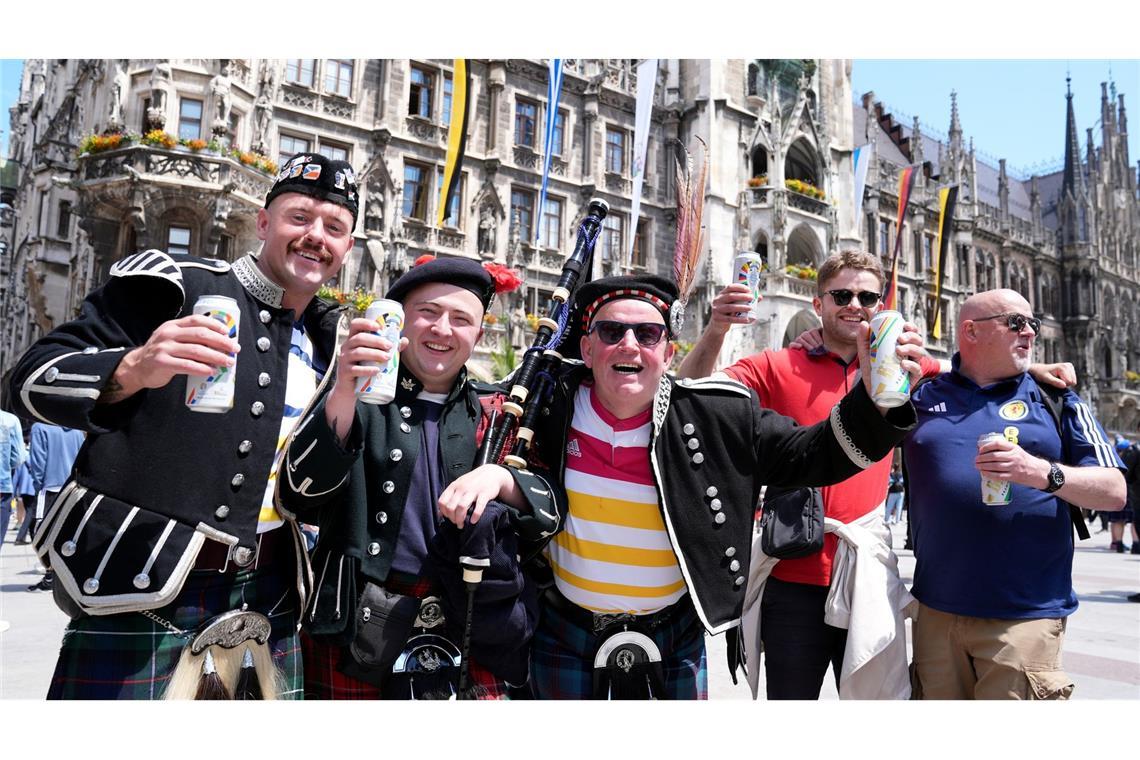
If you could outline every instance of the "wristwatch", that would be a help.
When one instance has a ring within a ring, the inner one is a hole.
[[[1057,462],[1050,462],[1050,469],[1047,478],[1047,485],[1043,490],[1047,493],[1053,493],[1065,485],[1065,476],[1063,471]]]

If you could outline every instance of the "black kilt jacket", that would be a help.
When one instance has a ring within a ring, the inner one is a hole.
[[[888,455],[915,423],[915,411],[909,403],[881,415],[860,383],[834,407],[828,419],[812,426],[801,426],[793,420],[761,406],[755,392],[729,379],[678,380],[667,374],[662,379],[654,401],[650,448],[651,466],[665,526],[698,617],[711,635],[739,625],[749,568],[755,510],[762,485],[822,486],[840,482]],[[578,362],[567,361],[559,378],[548,418],[552,424],[539,426],[536,441],[539,457],[560,475],[564,472],[566,443],[575,392],[590,372]]]
[[[54,502],[36,539],[36,552],[49,559],[62,587],[79,609],[96,616],[163,606],[178,592],[207,537],[233,547],[234,561],[252,560],[259,512],[276,450],[285,400],[286,378],[294,312],[279,306],[280,289],[265,278],[247,256],[234,264],[151,250],[124,259],[111,268],[109,281],[84,299],[78,318],[59,327],[32,345],[14,369],[9,390],[14,411],[25,417],[87,431],[71,479]],[[185,404],[186,378],[180,374],[162,388],[144,390],[117,404],[95,403],[127,352],[145,343],[160,323],[191,313],[200,295],[221,295],[236,299],[241,312],[234,406],[225,414],[193,412]],[[329,366],[334,349],[339,308],[314,298],[304,313],[304,324],[315,349],[314,363]],[[298,551],[298,591],[304,599],[310,573],[302,551]]]
[[[401,364],[395,400],[383,405],[357,403],[355,418],[343,448],[324,416],[327,391],[298,425],[288,450],[277,485],[279,508],[321,528],[312,561],[315,584],[312,599],[302,621],[308,632],[344,644],[353,638],[360,619],[355,610],[365,581],[383,585],[389,574],[417,459],[421,453],[421,414],[413,403],[423,384]],[[467,381],[466,370],[462,370],[446,399],[438,425],[444,486],[471,470],[476,456],[480,418],[484,413],[482,399],[502,393],[501,387]],[[519,537],[523,559],[538,553],[560,526],[565,507],[565,492],[551,488],[548,477],[536,470],[509,470],[527,500],[528,509],[521,511],[508,507],[511,523]]]

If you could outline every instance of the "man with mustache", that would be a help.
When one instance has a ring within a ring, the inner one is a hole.
[[[182,693],[167,686],[184,649],[203,625],[220,614],[243,609],[262,615],[266,629],[244,645],[273,659],[280,689],[262,679],[266,696],[301,697],[301,674],[297,628],[310,573],[296,524],[275,511],[272,499],[279,450],[332,358],[339,314],[334,305],[314,298],[320,286],[336,274],[352,244],[359,200],[350,164],[307,153],[292,157],[277,175],[255,222],[262,249],[233,263],[150,250],[128,257],[111,268],[109,281],[86,298],[77,319],[57,328],[33,345],[13,370],[9,396],[20,415],[87,431],[71,481],[59,494],[36,536],[36,550],[56,572],[55,599],[70,616],[48,698],[151,699]],[[233,407],[219,415],[188,409],[186,375],[210,375],[236,364]],[[191,313],[199,296],[233,298],[241,319],[233,332],[218,319]]]
[[[1089,406],[1070,390],[1063,393],[1060,420],[1055,419],[1042,390],[1027,372],[1040,323],[1028,303],[1017,291],[1001,289],[979,293],[966,300],[959,313],[958,346],[951,372],[918,387],[913,395],[919,423],[904,443],[916,564],[912,594],[921,603],[913,631],[915,696],[927,699],[1068,699],[1074,683],[1062,669],[1061,652],[1067,620],[1079,604],[1071,584],[1074,544],[1070,505],[1104,512],[1122,509],[1126,499],[1124,467]]]

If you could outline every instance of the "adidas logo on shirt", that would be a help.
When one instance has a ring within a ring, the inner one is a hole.
[[[941,402],[927,409],[928,412],[939,413],[943,413],[947,412],[947,408],[945,402]]]
[[[578,444],[577,439],[571,439],[568,443],[566,452],[568,456],[581,457],[582,455]]]

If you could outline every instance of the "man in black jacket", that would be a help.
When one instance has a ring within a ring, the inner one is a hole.
[[[280,440],[289,432],[333,355],[338,312],[314,298],[319,286],[337,273],[350,246],[359,203],[351,165],[314,154],[299,154],[284,165],[256,219],[262,250],[231,263],[148,249],[114,265],[107,283],[87,296],[77,319],[59,327],[33,345],[13,370],[10,398],[19,415],[88,432],[71,480],[59,493],[36,535],[36,550],[56,572],[55,599],[71,616],[49,692],[50,698],[151,699],[184,693],[171,683],[177,661],[200,672],[217,646],[191,653],[187,644],[211,618],[242,607],[259,615],[241,618],[258,639],[227,649],[240,662],[249,648],[267,692],[277,679],[271,659],[284,674],[278,695],[299,698],[301,681],[297,639],[298,619],[311,574],[294,524],[276,513],[271,500]],[[236,363],[233,407],[222,414],[204,414],[187,407],[187,375],[211,375]],[[192,312],[199,296],[233,298],[240,315],[237,325]],[[234,674],[220,661],[214,666],[232,688]],[[185,685],[193,697],[197,671]]]
[[[495,292],[491,275],[474,260],[437,259],[415,267],[395,282],[385,297],[402,303],[406,317],[399,347],[373,333],[379,325],[363,319],[353,320],[337,364],[336,381],[301,424],[287,452],[287,474],[278,488],[282,506],[307,522],[318,522],[320,531],[313,558],[317,589],[304,618],[305,693],[308,698],[341,699],[401,698],[454,687],[454,670],[441,679],[393,669],[409,641],[420,635],[447,634],[437,649],[418,652],[435,663],[456,656],[457,615],[440,616],[450,600],[441,596],[431,553],[441,515],[436,503],[443,488],[473,466],[483,398],[496,390],[470,382],[464,365],[482,333],[483,316]],[[543,499],[541,511],[533,511],[512,480],[510,524],[524,545],[519,551],[533,553],[556,531],[558,510]],[[356,402],[358,378],[376,373],[395,349],[401,351],[396,398],[384,406]],[[527,678],[525,653],[515,665],[490,672],[475,661],[470,674],[483,697],[505,696],[505,682],[520,684]],[[525,474],[520,484],[550,493],[549,485],[536,475]],[[501,631],[504,646],[525,646],[525,642],[507,644],[513,633]]]
[[[575,295],[571,334],[561,349],[581,351],[582,363],[566,362],[557,383],[548,419],[535,442],[539,457],[560,475],[569,500],[565,528],[547,548],[554,584],[545,592],[532,652],[532,684],[540,698],[705,698],[708,689],[703,633],[723,633],[739,624],[748,572],[754,510],[761,485],[823,485],[843,480],[889,453],[915,419],[912,406],[877,410],[862,382],[836,406],[828,420],[807,428],[759,406],[754,393],[730,380],[675,380],[665,373],[673,354],[668,324],[677,291],[675,284],[657,276],[605,278],[583,285]],[[458,522],[469,505],[504,496],[494,490],[503,480],[487,465],[454,483],[440,499]],[[900,345],[904,368],[917,375],[912,345]],[[866,325],[861,332],[860,353],[867,359]]]

